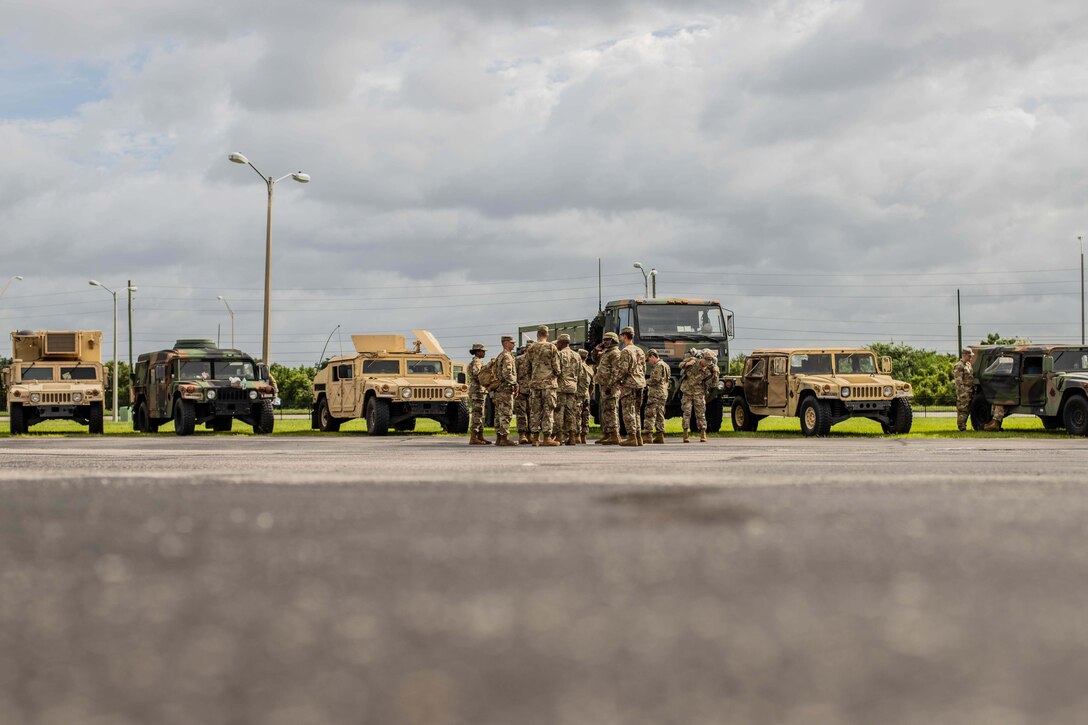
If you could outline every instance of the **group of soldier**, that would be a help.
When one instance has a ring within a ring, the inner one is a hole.
[[[592,386],[598,385],[602,436],[596,444],[635,447],[644,445],[644,429],[650,444],[665,444],[665,408],[669,396],[670,368],[655,349],[645,353],[633,343],[634,329],[625,326],[619,333],[607,332],[593,350],[573,350],[568,334],[561,334],[554,343],[549,340],[550,330],[545,324],[537,327],[536,340],[515,354],[515,338],[502,336],[503,352],[485,364],[486,347],[478,342],[470,347],[472,359],[467,368],[470,407],[469,444],[486,445],[493,443],[484,437],[484,408],[490,391],[495,415],[496,446],[550,446],[587,444]],[[691,442],[690,422],[693,417],[702,442],[706,442],[706,395],[721,375],[713,351],[708,350],[681,362],[683,442]],[[509,439],[511,420],[516,414],[518,442]],[[620,438],[620,414],[627,434]],[[645,398],[645,420],[640,416]]]
[[[974,390],[975,384],[973,366],[974,352],[969,348],[962,348],[960,360],[952,367],[956,393],[957,429],[962,432],[966,431],[974,398]],[[1001,429],[1003,419],[1007,413],[1006,406],[995,403],[991,407],[991,419],[982,428],[986,431],[997,431]]]

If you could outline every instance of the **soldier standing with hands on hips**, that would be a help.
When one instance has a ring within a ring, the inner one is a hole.
[[[517,366],[512,351],[515,345],[514,338],[510,336],[502,336],[501,341],[504,350],[496,357],[496,369],[498,380],[498,384],[493,393],[493,402],[495,413],[496,446],[515,446],[519,444],[508,439],[511,420],[513,415],[514,399],[518,392]]]
[[[957,429],[962,432],[966,431],[967,423],[969,418],[974,389],[974,377],[972,364],[973,352],[970,348],[964,348],[961,352],[961,358],[954,366],[953,371],[956,393]]]
[[[554,344],[548,341],[549,329],[545,324],[537,327],[537,341],[530,346],[526,354],[528,360],[530,383],[530,416],[532,431],[530,438],[533,446],[557,446],[561,444],[551,436],[554,423],[554,414],[558,393],[558,380],[561,370],[560,355]]]
[[[472,359],[467,368],[468,378],[468,390],[470,410],[469,445],[488,445],[492,443],[484,438],[484,410],[487,392],[479,382],[478,375],[484,365],[483,360],[486,354],[486,347],[481,343],[475,343],[469,348]]]
[[[619,383],[620,390],[619,399],[628,436],[619,445],[624,446],[642,446],[640,411],[643,393],[646,386],[645,374],[646,360],[645,355],[639,347],[633,344],[634,329],[630,327],[625,327],[621,330],[620,339],[623,345],[619,367]]]

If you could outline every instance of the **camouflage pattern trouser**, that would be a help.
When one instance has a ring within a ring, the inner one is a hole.
[[[696,394],[692,395],[684,394],[682,398],[681,409],[682,413],[681,415],[682,427],[684,431],[691,430],[689,423],[693,410],[697,428],[700,432],[705,431],[707,426],[705,414],[706,402],[705,396],[701,394]]]
[[[469,429],[470,433],[475,433],[481,438],[484,430],[484,415],[486,396],[470,396],[469,400],[470,412],[470,418]]]
[[[532,432],[546,435],[550,435],[554,425],[554,415],[558,393],[556,388],[543,388],[541,389],[531,389],[530,394],[530,418]]]
[[[581,403],[580,420],[580,435],[584,436],[588,435],[589,429],[589,425],[591,414],[590,398],[583,398]]]
[[[613,434],[618,434],[619,428],[617,405],[619,399],[614,395],[607,395],[602,391],[600,402],[599,418],[601,422],[601,432],[606,435]]]
[[[957,426],[958,430],[962,431],[966,430],[967,423],[970,416],[970,411],[972,399],[972,395],[969,390],[968,392],[957,395],[956,403],[957,419]]]
[[[495,413],[495,429],[498,435],[503,436],[508,435],[514,408],[514,397],[512,389],[500,388],[493,393],[492,401]]]
[[[994,403],[991,408],[992,420],[1000,426],[1003,419],[1007,414],[1007,408],[1006,406]]]
[[[517,429],[519,436],[523,435],[527,437],[531,431],[529,418],[530,404],[530,396],[527,391],[518,395],[515,400],[515,412],[517,419]]]
[[[619,401],[622,410],[624,425],[629,436],[634,434],[641,429],[640,411],[643,389],[639,388],[623,388]]]
[[[665,429],[665,416],[666,400],[662,398],[648,398],[645,409],[644,423],[645,429],[650,432],[657,432],[664,433]]]
[[[569,435],[577,435],[580,423],[580,400],[577,393],[558,393],[554,427],[554,435],[565,437]]]

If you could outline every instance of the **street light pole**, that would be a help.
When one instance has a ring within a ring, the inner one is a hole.
[[[640,262],[635,262],[633,267],[639,270],[642,274],[644,278],[644,297],[649,297],[649,288],[648,275],[646,271]]]
[[[649,274],[651,281],[651,298],[656,300],[656,281],[658,273],[656,268],[652,268]]]
[[[9,287],[13,281],[22,281],[24,278],[20,275],[16,275],[9,278],[4,285],[2,289],[0,289],[0,297],[2,297]]]
[[[235,350],[235,324],[234,313],[226,298],[220,294],[216,299],[223,301],[229,313],[231,321],[231,348]]]
[[[1085,274],[1084,251],[1082,236],[1078,234],[1078,241],[1080,244],[1080,267],[1081,289],[1081,344],[1085,345]]]
[[[118,306],[117,295],[120,290],[114,291],[94,279],[89,281],[90,286],[100,287],[113,296],[113,376],[112,385],[113,389],[112,404],[112,421],[117,423],[119,419],[118,412],[118,387],[119,389],[118,344],[117,340],[118,332]],[[137,288],[130,285],[123,290],[132,292],[137,291]]]
[[[231,162],[248,165],[260,176],[267,188],[266,252],[265,267],[262,357],[263,363],[270,366],[270,309],[271,287],[271,238],[272,206],[275,184],[289,177],[300,183],[307,183],[311,180],[309,175],[300,171],[285,175],[277,179],[263,174],[241,153],[233,152],[227,157]]]

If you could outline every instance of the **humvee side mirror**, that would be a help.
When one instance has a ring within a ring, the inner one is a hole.
[[[460,384],[465,384],[466,382],[466,374],[463,372],[461,372],[457,374],[457,382]]]
[[[734,338],[734,319],[732,313],[726,317],[726,331],[727,337],[731,339]]]
[[[1054,368],[1054,360],[1051,355],[1047,355],[1043,357],[1042,364],[1043,373],[1046,374],[1052,373]]]
[[[267,381],[269,378],[269,371],[268,366],[262,363],[257,365],[257,375],[258,379]]]
[[[880,362],[880,372],[883,374],[891,374],[892,370],[892,360],[890,356],[882,356]]]

